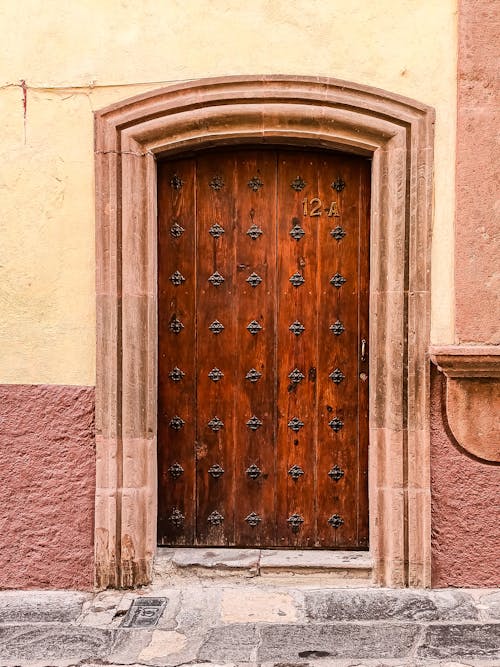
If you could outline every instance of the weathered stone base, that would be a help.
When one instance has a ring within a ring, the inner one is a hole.
[[[224,585],[205,581],[203,585],[197,584],[130,592],[107,591],[93,597],[72,593],[15,593],[0,595],[0,667],[66,667],[98,665],[146,665],[157,666],[204,665],[287,667],[315,664],[325,667],[423,667],[498,666],[500,662],[500,591],[359,589],[323,590],[319,588],[257,585],[252,582]],[[121,627],[126,610],[137,596],[168,598],[165,611],[154,627],[138,629]]]
[[[373,565],[371,555],[365,551],[332,551],[245,549],[159,548],[155,559],[154,572],[154,585],[159,586],[173,578],[194,578],[207,579],[234,577],[251,578],[257,577],[269,580],[291,580],[313,583],[317,580],[323,586],[349,587],[354,586],[368,586],[372,584],[372,569]]]

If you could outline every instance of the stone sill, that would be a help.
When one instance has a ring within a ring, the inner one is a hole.
[[[447,346],[430,346],[430,357],[433,363],[449,378],[477,378],[486,377],[491,378],[500,377],[500,346],[494,345],[451,345]]]
[[[172,548],[158,547],[155,562],[155,569],[160,575],[167,570],[185,574],[191,573],[212,575],[219,571],[246,574],[252,576],[281,575],[309,575],[313,574],[330,575],[344,579],[371,579],[373,563],[370,553],[365,551],[289,550],[214,548]]]
[[[500,346],[488,345],[454,345],[450,346],[431,346],[430,351],[431,359],[446,376],[446,423],[453,441],[457,447],[482,462],[498,464],[500,460],[500,425],[498,419],[500,407]]]

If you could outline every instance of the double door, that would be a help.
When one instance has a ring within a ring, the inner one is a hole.
[[[158,380],[159,544],[170,545],[327,548],[368,548],[367,462],[368,446],[368,306],[370,162],[362,157],[323,152],[303,152],[248,149],[201,153],[197,156],[158,163],[158,201],[159,375]]]

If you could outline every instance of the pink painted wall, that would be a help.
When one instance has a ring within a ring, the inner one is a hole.
[[[457,343],[476,342],[500,344],[500,328],[498,324],[500,305],[500,273],[497,268],[500,254],[500,232],[498,222],[498,212],[500,184],[500,144],[497,137],[499,120],[500,94],[498,67],[500,56],[500,3],[489,0],[459,0],[458,62],[457,154],[456,177],[456,241],[455,262],[456,324]]]
[[[500,5],[490,0],[459,0],[458,52],[455,275],[456,309],[456,342],[499,344],[500,274],[498,270],[498,257],[500,253],[500,237],[498,225],[498,206],[500,147],[497,139],[500,92],[498,73],[498,61],[500,53]],[[475,460],[457,447],[443,417],[444,405],[442,394],[445,380],[433,369],[431,389],[431,457],[433,585],[438,587],[455,586],[500,586],[500,467]],[[466,416],[473,423],[475,416],[473,411]],[[484,404],[484,410],[492,409],[492,404]],[[458,415],[447,415],[455,423]]]
[[[94,423],[94,387],[1,385],[0,390],[0,448],[1,454],[0,477],[0,588],[62,588],[91,589],[93,584],[93,532],[95,476]]]
[[[94,423],[94,388],[88,387],[0,385],[0,448],[2,453],[0,471],[0,588],[62,588],[91,589],[93,581],[93,521],[95,480]],[[431,392],[431,438],[433,586],[500,586],[499,529],[499,468],[472,460],[457,449],[447,433],[442,413],[442,376],[433,369]]]
[[[433,368],[431,384],[431,475],[432,507],[432,586],[437,587],[485,587],[500,586],[500,467],[473,460],[457,449],[447,431],[443,417],[442,395],[444,382],[444,377]]]

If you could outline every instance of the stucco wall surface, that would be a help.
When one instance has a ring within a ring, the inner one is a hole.
[[[443,417],[443,393],[445,378],[433,369],[431,381],[431,478],[432,500],[432,586],[437,587],[492,587],[500,585],[500,526],[498,519],[500,514],[499,467],[474,460],[466,455],[455,446],[447,429]]]
[[[477,342],[500,344],[500,223],[500,143],[498,139],[500,108],[500,3],[489,0],[460,0],[458,83],[456,249],[456,329],[458,343]]]
[[[2,453],[0,469],[0,588],[64,588],[91,589],[93,584],[93,539],[95,472],[94,427],[94,389],[89,387],[0,385],[0,449]]]
[[[58,0],[7,0],[0,5],[3,55],[0,66],[0,109],[3,121],[0,168],[0,184],[3,210],[0,231],[3,252],[0,268],[0,382],[92,385],[95,381],[95,349],[93,111],[107,104],[179,80],[235,74],[296,74],[329,76],[359,82],[414,98],[436,108],[435,212],[433,254],[432,337],[435,343],[453,342],[453,258],[454,172],[456,87],[456,0],[391,0],[342,2],[317,0],[230,0],[185,0],[132,2],[115,0],[62,3]]]

